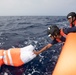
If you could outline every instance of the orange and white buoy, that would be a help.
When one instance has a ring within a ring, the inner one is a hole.
[[[63,47],[60,55],[54,70],[52,75],[76,75],[76,33],[69,33],[67,36],[65,43]]]

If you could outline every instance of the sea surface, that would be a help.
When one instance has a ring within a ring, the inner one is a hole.
[[[47,28],[52,25],[56,25],[60,28],[61,28],[69,27],[69,24],[65,16],[0,16],[0,49],[6,49],[6,50],[10,48],[17,47],[22,47],[26,46],[30,44],[33,44],[35,46],[35,50],[37,51],[39,50],[52,41],[47,35]],[[56,63],[61,51],[61,49],[63,45],[62,43],[58,43],[47,50],[40,54],[34,59],[28,63],[16,68],[17,67],[13,67],[4,65],[2,66],[0,75],[52,75],[52,73],[56,64]]]

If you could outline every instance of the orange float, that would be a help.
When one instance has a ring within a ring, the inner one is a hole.
[[[76,33],[69,33],[67,36],[65,43],[63,47],[60,55],[54,70],[52,74],[53,75],[76,75]]]

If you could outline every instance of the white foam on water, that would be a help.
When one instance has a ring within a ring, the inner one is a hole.
[[[8,73],[6,72],[4,72],[4,75],[8,75]]]

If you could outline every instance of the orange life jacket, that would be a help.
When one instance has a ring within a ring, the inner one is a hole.
[[[63,29],[60,30],[60,35],[64,37],[65,39],[66,37],[66,35],[63,31]],[[56,40],[59,42],[63,42],[61,40],[57,38]]]
[[[74,26],[76,26],[76,19],[74,22]],[[71,27],[73,27],[71,23],[70,26]]]

